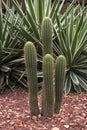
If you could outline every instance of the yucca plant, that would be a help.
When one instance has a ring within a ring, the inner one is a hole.
[[[14,16],[14,9],[13,11],[6,7],[6,10],[11,13],[10,14],[16,18],[16,14],[17,15],[21,18],[20,19],[17,23],[17,26],[13,26],[15,30],[19,32],[20,36],[20,37],[17,38],[22,41],[26,41],[24,43],[27,41],[33,41],[37,49],[38,55],[38,60],[37,58],[38,63],[42,64],[42,48],[43,48],[40,37],[41,25],[43,18],[47,16],[51,18],[54,26],[53,43],[54,56],[55,58],[59,55],[61,54],[65,55],[68,64],[67,66],[67,70],[65,84],[65,93],[67,94],[72,90],[74,89],[75,91],[80,92],[83,90],[87,90],[86,81],[87,78],[86,73],[86,57],[87,53],[86,40],[87,35],[86,32],[86,26],[87,20],[83,13],[84,7],[82,9],[79,4],[76,7],[74,4],[74,0],[73,1],[67,9],[64,14],[62,14],[60,13],[65,1],[66,0],[58,0],[54,0],[53,4],[51,4],[51,0],[45,0],[47,1],[41,0],[24,0],[25,4],[25,11],[23,12],[22,8],[17,1],[18,0],[11,0],[13,1],[13,5],[16,11],[16,13]],[[42,72],[38,72],[38,77],[43,77]],[[9,24],[13,25],[12,24],[11,22],[7,20]],[[22,25],[21,25],[19,21],[23,22],[22,23]],[[23,46],[24,45],[20,46],[23,47]],[[81,23],[81,27],[80,25]]]
[[[87,19],[85,9],[85,7],[80,7],[79,5],[74,8],[72,8],[69,15],[64,15],[60,17],[58,13],[56,16],[57,26],[55,28],[56,39],[55,40],[56,49],[55,53],[56,55],[61,54],[65,55],[67,62],[67,68],[65,84],[65,94],[68,94],[69,92],[75,90],[73,91],[79,92],[83,91],[87,91],[87,56],[86,52],[87,44]]]
[[[16,26],[18,17],[15,20],[14,17],[13,18],[11,14],[6,11],[5,15],[2,11],[2,1],[0,1],[0,90],[2,90],[6,88],[10,88],[11,90],[15,87],[17,82],[20,84],[20,82],[22,86],[25,85],[25,79],[21,80],[20,79],[23,71],[24,65],[24,61],[22,56],[23,52],[21,48],[21,42],[19,42],[18,37],[17,39],[19,32],[14,30],[13,26]],[[11,23],[11,24],[9,27],[8,22],[9,20]],[[7,18],[8,20],[8,21],[6,20]],[[20,67],[21,65],[21,69]]]
[[[42,53],[43,47],[40,36],[41,34],[41,24],[44,17],[48,17],[51,18],[52,22],[54,25],[55,28],[56,24],[56,13],[60,14],[61,17],[61,14],[60,13],[64,4],[65,0],[54,0],[52,4],[52,1],[50,0],[24,0],[25,4],[25,11],[22,10],[22,6],[19,4],[17,0],[12,0],[13,4],[13,6],[15,9],[16,10],[16,14],[14,16],[14,12],[10,11],[9,8],[5,8],[12,14],[12,16],[16,17],[17,13],[19,15],[21,20],[19,20],[23,23],[21,27],[20,22],[19,22],[18,26],[14,27],[19,33],[20,31],[20,35],[19,40],[22,39],[20,40],[25,40],[24,44],[27,41],[32,41],[35,45],[37,49],[38,54],[38,58],[37,60],[40,65],[42,65]],[[75,2],[72,2],[64,15],[63,15],[62,19],[64,19],[64,16],[67,14],[68,15],[73,6],[73,3]],[[39,67],[38,77],[42,78],[43,76],[40,68]],[[55,44],[54,43],[53,47],[56,52],[57,48]],[[52,34],[52,35],[55,40],[56,35]],[[10,21],[9,24],[11,24]]]
[[[47,1],[39,0],[24,0],[25,4],[25,11],[23,12],[21,5],[19,5],[18,1],[12,0],[13,4],[15,8],[15,9],[20,16],[24,23],[24,27],[22,27],[22,31],[24,31],[25,28],[25,31],[27,33],[24,34],[27,39],[29,37],[30,39],[27,40],[33,40],[37,43],[39,39],[40,42],[40,32],[39,34],[41,24],[44,17],[48,16],[52,18],[53,21],[55,21],[55,13],[58,9],[60,11],[62,7],[65,0],[63,0],[63,1],[60,5],[61,0],[57,1],[58,0],[54,0],[54,1],[51,8],[51,3],[52,3],[51,0],[45,0]],[[26,34],[27,34],[28,37],[26,37]],[[26,26],[26,30],[25,27],[25,25]]]
[[[12,0],[13,5],[16,11],[16,15],[18,13],[20,17],[22,22],[23,22],[23,26],[17,26],[19,27],[14,29],[19,30],[19,28],[22,35],[23,36],[24,36],[27,41],[34,41],[37,46],[39,45],[42,49],[42,42],[41,44],[40,34],[41,24],[44,17],[50,17],[52,19],[52,23],[54,23],[55,25],[56,19],[56,13],[60,14],[61,11],[64,4],[65,0],[54,0],[52,4],[52,1],[50,0],[45,0],[47,1],[41,0],[24,0],[25,6],[25,10],[23,11],[22,7],[18,2],[17,0]],[[74,2],[72,2],[72,3],[68,9],[66,13],[68,15],[72,7]],[[9,10],[8,7],[7,10]],[[64,15],[63,18],[65,15],[64,13]],[[13,13],[12,14],[13,16]]]
[[[42,66],[42,49],[43,47],[40,36],[41,34],[41,25],[43,18],[48,16],[49,17],[51,18],[53,23],[54,23],[55,19],[55,15],[56,11],[60,12],[62,7],[65,0],[63,0],[61,3],[61,0],[54,0],[53,5],[51,1],[52,0],[45,0],[47,1],[41,0],[24,0],[25,4],[25,10],[23,13],[22,7],[18,2],[17,0],[12,0],[13,4],[12,9],[10,9],[10,8],[3,0],[3,3],[6,9],[6,11],[10,14],[12,18],[16,19],[16,24],[14,25],[11,21],[6,18],[7,22],[9,26],[12,26],[15,31],[19,32],[19,33],[18,37],[17,35],[18,41],[21,41],[21,43],[25,43],[27,41],[32,41],[35,45],[37,49],[38,54],[38,58],[37,60],[38,64],[41,64],[38,66]],[[37,75],[40,80],[40,82],[43,76],[40,68],[42,67],[39,67],[38,74],[39,75]],[[23,48],[23,46],[25,45],[21,44],[21,48]],[[41,82],[39,85],[41,86]]]

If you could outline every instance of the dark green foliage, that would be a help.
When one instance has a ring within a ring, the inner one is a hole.
[[[5,7],[1,5],[4,5],[1,3],[5,1],[1,0],[0,1],[0,93],[3,93],[6,89],[10,88],[10,89],[12,92],[14,88],[19,86],[26,87],[26,78],[24,74],[25,67],[24,66],[23,49],[22,49],[24,45],[24,42],[19,40],[18,38],[19,36],[19,31],[15,30],[14,27],[16,27],[18,25],[18,21],[19,17],[17,14],[16,16],[11,14],[11,13],[13,9],[8,11],[7,10],[6,8],[5,12],[6,11],[4,14],[3,11],[3,7]],[[22,22],[19,20],[20,22],[20,26]],[[9,25],[9,21],[10,23],[12,25]],[[6,5],[7,7],[7,4]]]
[[[62,101],[63,93],[64,83],[65,75],[66,61],[65,57],[63,55],[59,55],[61,56],[57,57],[56,63],[55,74],[55,113],[59,113],[60,111],[60,109]]]
[[[82,6],[79,5],[78,3],[77,6],[74,6],[75,5],[74,2],[76,2],[73,0],[73,1],[63,14],[60,13],[62,12],[62,8],[64,6],[65,0],[54,0],[54,2],[51,1],[51,0],[27,0],[25,1],[25,11],[22,10],[22,7],[21,4],[19,4],[17,0],[12,0],[13,1],[13,5],[12,10],[8,7],[6,8],[7,12],[4,14],[4,17],[0,17],[2,19],[2,18],[5,18],[4,21],[8,21],[5,24],[7,26],[7,23],[9,25],[9,28],[6,29],[6,27],[5,28],[3,28],[3,32],[6,32],[5,34],[4,33],[2,33],[2,23],[0,23],[0,39],[2,37],[2,34],[5,37],[3,38],[4,42],[2,43],[3,46],[3,53],[5,53],[6,52],[6,55],[8,53],[8,56],[10,52],[8,52],[9,48],[11,48],[11,51],[13,50],[14,47],[17,47],[18,48],[18,45],[20,48],[23,48],[24,44],[22,44],[23,43],[26,41],[30,40],[35,43],[35,46],[37,46],[38,50],[37,51],[38,52],[38,60],[40,64],[42,64],[42,52],[40,50],[43,50],[43,46],[40,39],[40,32],[41,23],[44,17],[50,17],[52,21],[53,24],[54,35],[53,35],[53,54],[55,56],[55,59],[58,55],[63,54],[66,57],[66,61],[67,61],[67,75],[65,80],[65,94],[68,94],[70,91],[74,90],[75,91],[80,93],[81,91],[86,91],[87,92],[87,38],[86,35],[87,35],[87,18],[85,14],[86,14],[86,7]],[[22,81],[18,79],[24,79],[24,78],[20,78],[19,69],[18,67],[15,69],[16,75],[15,74],[13,74],[13,70],[15,67],[14,66],[16,63],[15,64],[9,60],[9,62],[3,62],[3,65],[5,65],[7,67],[11,68],[12,71],[12,73],[9,74],[13,75],[12,79],[16,78],[17,79],[16,81]],[[26,86],[26,79],[24,84],[24,80],[21,82],[21,85]],[[42,72],[38,73],[38,78],[44,76],[42,75]],[[21,74],[25,73],[24,72],[23,69],[21,69],[22,71],[20,71]],[[9,12],[9,15],[7,15],[7,18],[5,16],[6,13]],[[8,65],[13,63],[14,65],[11,66]],[[10,32],[10,36],[6,34]],[[11,81],[11,78],[10,77],[8,79],[10,79],[9,81]],[[16,13],[14,13],[14,10],[16,10]],[[21,44],[19,44],[19,41],[21,41]],[[18,61],[18,60],[14,59],[14,61]],[[2,59],[5,59],[3,56]],[[18,39],[18,43],[16,41]],[[13,40],[13,44],[12,44],[12,40]],[[6,46],[4,46],[6,42]],[[5,51],[4,51],[4,47],[5,47]],[[17,65],[21,66],[17,63]],[[3,0],[0,0],[1,1],[3,2]],[[15,32],[17,32],[16,35]],[[47,44],[51,42],[48,42]],[[11,46],[8,46],[8,45],[11,45]],[[4,79],[5,79],[5,76],[4,76]],[[5,7],[8,6],[6,5]],[[10,18],[8,18],[10,16]],[[6,48],[8,46],[8,48]],[[18,53],[17,50],[16,51]],[[21,59],[19,59],[20,61]],[[4,83],[6,82],[4,81]],[[11,83],[9,82],[9,84]],[[13,84],[15,83],[13,82]],[[7,57],[6,60],[7,60]],[[24,63],[24,62],[21,62]],[[13,45],[13,47],[12,46]],[[12,58],[13,59],[13,57]]]
[[[80,6],[79,3],[76,7],[72,7],[68,15],[67,13],[68,7],[66,11],[62,16],[62,19],[59,14],[58,14],[56,18],[57,24],[54,28],[54,29],[56,33],[56,37],[55,35],[56,40],[56,44],[54,43],[56,46],[54,50],[56,56],[60,54],[63,54],[66,58],[67,64],[67,68],[65,82],[65,86],[64,88],[66,96],[69,92],[76,92],[81,93],[83,91],[87,92],[87,17],[85,15],[87,11],[86,10],[84,6]],[[70,6],[69,7],[70,9]]]
[[[53,109],[54,101],[53,92],[54,94],[53,89],[53,58],[50,54],[46,54],[44,57],[43,64],[43,92],[42,96],[43,94],[42,99],[42,112],[43,116],[48,117],[52,117],[53,115]]]
[[[2,44],[0,40],[0,57],[1,59],[2,51]]]
[[[32,42],[27,42],[25,45],[24,50],[25,60],[26,66],[27,76],[29,83],[29,89],[30,95],[29,93],[30,98],[29,96],[30,105],[30,109],[31,115],[38,115],[39,113],[38,103],[37,94],[37,88],[38,90],[37,85],[37,70],[36,55],[36,50]]]
[[[2,13],[2,1],[0,0],[0,58],[1,60],[2,48],[2,25],[3,21],[2,16],[3,18]]]
[[[42,22],[41,31],[41,38],[43,46],[43,55],[48,54],[52,54],[52,23],[50,18],[49,17],[45,17]]]

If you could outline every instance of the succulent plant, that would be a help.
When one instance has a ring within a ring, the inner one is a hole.
[[[50,18],[49,17],[45,17],[42,22],[41,29],[41,38],[43,46],[43,55],[48,54],[52,54],[52,23]]]
[[[37,92],[38,87],[37,86],[37,69],[36,54],[36,50],[32,42],[27,42],[25,45],[24,50],[25,60],[26,68],[27,76],[29,84],[29,94],[30,108],[31,115],[38,115],[39,113],[38,103]]]
[[[61,104],[62,102],[63,92],[64,84],[65,74],[66,64],[66,60],[64,56],[63,55],[59,55],[61,56],[57,57],[56,63],[55,74],[55,113],[59,113],[60,111]]]
[[[46,54],[44,57],[43,62],[43,87],[42,102],[42,115],[46,117],[52,117],[53,116],[53,112],[54,106],[53,108],[54,104],[54,99],[53,84],[53,58],[50,54]]]

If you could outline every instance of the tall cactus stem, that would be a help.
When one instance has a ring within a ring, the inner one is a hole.
[[[57,115],[60,111],[61,106],[62,102],[63,94],[64,83],[65,77],[66,61],[65,57],[63,55],[59,55],[61,56],[57,57],[56,63],[55,74],[55,112]]]
[[[47,54],[51,54],[52,56],[52,28],[53,28],[51,20],[49,17],[45,17],[42,22],[41,29],[41,38],[43,46],[43,55]]]
[[[38,103],[37,92],[38,87],[37,86],[37,69],[36,54],[36,50],[32,42],[27,42],[24,47],[24,52],[25,60],[26,68],[27,76],[29,84],[29,96],[30,110],[31,116],[36,115],[40,114],[39,113]]]
[[[44,57],[43,62],[43,86],[42,101],[42,115],[45,117],[52,117],[53,116],[53,112],[54,106],[53,108],[54,104],[54,98],[53,94],[54,96],[53,87],[53,58],[50,54],[46,54]]]

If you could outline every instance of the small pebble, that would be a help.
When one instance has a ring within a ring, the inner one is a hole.
[[[1,115],[4,113],[0,112],[0,116]]]
[[[61,130],[59,128],[55,127],[50,130]]]
[[[64,127],[68,129],[69,127],[69,125],[64,125]]]

